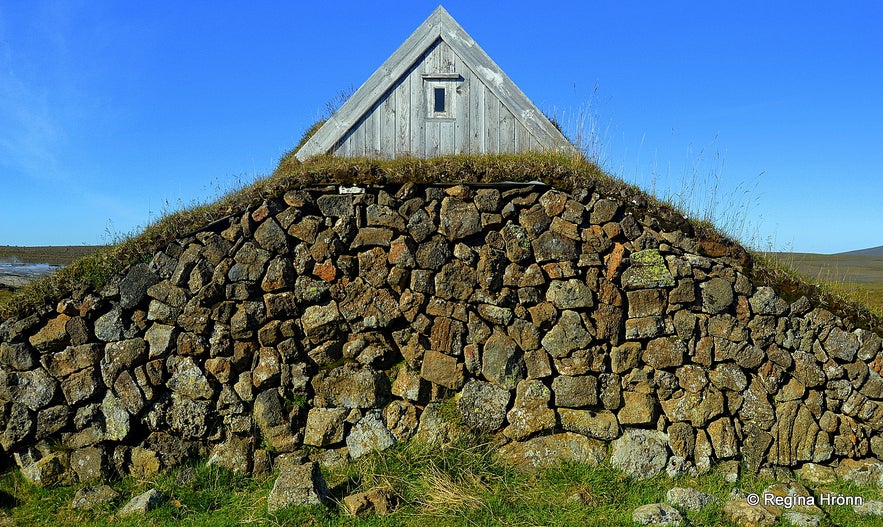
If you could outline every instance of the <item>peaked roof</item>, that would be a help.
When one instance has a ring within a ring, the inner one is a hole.
[[[542,146],[550,150],[575,151],[573,146],[451,16],[440,4],[433,12],[407,39],[324,124],[294,155],[301,161],[313,156],[328,153],[335,145],[395,84],[439,38],[447,43],[474,72],[494,95],[507,106],[518,121],[533,134],[539,137],[545,136],[555,138],[555,144]]]

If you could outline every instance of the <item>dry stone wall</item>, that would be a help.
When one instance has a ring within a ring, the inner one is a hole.
[[[409,184],[342,191],[337,186],[301,188],[172,243],[98,291],[85,290],[29,316],[0,324],[0,448],[32,481],[97,480],[118,473],[149,475],[198,455],[237,471],[264,471],[276,456],[295,451],[325,463],[357,458],[416,436],[443,441],[449,431],[440,415],[454,411],[468,428],[500,436],[503,456],[539,465],[563,458],[595,463],[609,455],[614,464],[637,477],[702,472],[720,460],[739,461],[748,472],[772,466],[808,470],[873,463],[882,455],[883,393],[881,338],[801,299],[791,303],[749,280],[751,261],[739,247],[695,238],[682,218],[653,216],[622,196],[603,196],[587,187],[568,194],[543,185],[441,186]]]

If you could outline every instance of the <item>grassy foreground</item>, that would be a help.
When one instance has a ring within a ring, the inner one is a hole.
[[[0,245],[0,262],[15,262],[25,264],[31,264],[68,265],[79,259],[90,255],[104,247],[100,246],[8,246]],[[15,289],[0,284],[0,305],[12,298],[15,293]]]
[[[493,445],[468,446],[466,442],[444,449],[413,441],[338,469],[323,472],[334,499],[329,505],[288,509],[275,514],[266,513],[266,500],[274,481],[274,475],[252,478],[203,464],[171,472],[143,482],[129,477],[111,484],[122,496],[110,505],[86,512],[69,509],[76,487],[36,488],[23,481],[16,471],[0,477],[0,524],[39,526],[133,526],[143,527],[256,525],[261,526],[480,526],[503,525],[532,526],[568,526],[579,525],[632,526],[631,512],[640,505],[664,501],[667,490],[675,486],[693,487],[718,497],[722,502],[699,511],[686,512],[687,526],[731,526],[722,505],[736,485],[746,492],[759,492],[774,481],[746,477],[734,486],[714,471],[701,477],[670,480],[663,476],[645,481],[632,481],[606,464],[598,467],[570,464],[533,472],[520,471],[495,461]],[[388,488],[399,498],[399,507],[389,516],[350,517],[340,503],[345,495],[374,488]],[[127,500],[153,486],[165,495],[163,506],[142,516],[116,517],[115,513]],[[828,507],[822,526],[845,525],[883,526],[883,518],[860,517],[847,507]],[[880,499],[880,491],[840,484],[826,486],[826,490],[851,495],[861,495],[865,500]],[[181,472],[190,470],[194,476],[182,482]]]

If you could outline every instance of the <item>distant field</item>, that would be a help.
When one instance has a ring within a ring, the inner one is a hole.
[[[0,262],[7,261],[16,261],[21,263],[32,264],[66,265],[83,256],[91,254],[103,246],[44,246],[34,247],[0,246]]]
[[[47,264],[53,266],[65,266],[82,257],[91,254],[103,246],[46,246],[34,247],[0,246],[0,264],[6,263],[27,264]],[[0,285],[0,305],[13,295],[15,289],[5,280]],[[4,269],[5,276],[0,278],[11,276],[21,278],[28,275],[21,274],[13,268]],[[29,280],[34,277],[30,275]]]
[[[828,286],[833,290],[855,300],[875,308],[879,311],[883,311],[883,255],[843,254],[827,255],[803,253],[771,253],[780,261],[792,267],[809,279]]]

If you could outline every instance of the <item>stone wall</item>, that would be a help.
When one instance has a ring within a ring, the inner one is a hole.
[[[356,458],[418,435],[436,440],[447,433],[440,415],[456,408],[462,423],[480,432],[500,432],[504,455],[538,464],[560,457],[595,462],[612,452],[613,463],[638,476],[703,472],[718,460],[738,460],[748,472],[765,467],[812,467],[883,455],[881,338],[810,304],[805,298],[789,303],[749,280],[751,260],[738,246],[694,238],[685,222],[651,215],[630,200],[582,189],[570,195],[542,185],[432,186],[408,184],[341,194],[335,186],[299,189],[173,243],[98,291],[83,290],[26,318],[5,320],[0,329],[0,448],[35,481],[92,480],[118,473],[148,475],[198,455],[238,471],[263,470],[278,453],[302,451],[323,462]]]

